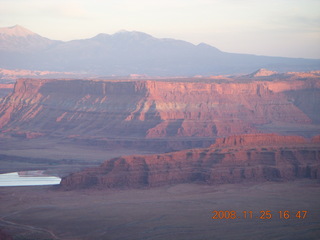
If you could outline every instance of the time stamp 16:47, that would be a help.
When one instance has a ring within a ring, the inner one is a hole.
[[[212,219],[216,220],[219,219],[271,219],[275,218],[282,219],[294,219],[292,218],[300,219],[304,219],[308,216],[308,211],[304,210],[294,211],[282,210],[284,211],[274,211],[264,210],[255,212],[251,211],[222,211],[214,210],[216,211],[212,211]]]

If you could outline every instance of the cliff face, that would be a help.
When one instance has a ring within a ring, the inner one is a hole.
[[[148,123],[149,118],[152,126],[158,122],[158,117],[152,113],[142,122],[145,124],[138,124],[142,121],[132,119],[130,129],[128,131],[128,116],[134,111],[146,94],[146,89],[144,85],[138,82],[100,82],[80,80],[69,81],[59,80],[27,80],[18,80],[13,94],[4,100],[1,109],[0,126],[10,129],[18,129],[24,131],[28,131],[65,136],[71,135],[106,136],[115,136],[127,134],[127,136],[144,134],[150,126]]]
[[[246,135],[226,138],[218,140],[217,143],[208,148],[186,150],[178,152],[164,154],[141,156],[131,156],[115,158],[107,161],[99,167],[72,174],[61,181],[61,187],[64,189],[71,189],[95,187],[102,188],[133,187],[149,187],[180,183],[195,182],[201,182],[210,184],[221,183],[233,183],[247,181],[264,181],[269,180],[273,181],[286,180],[291,180],[297,178],[303,178],[320,179],[320,148],[315,138],[313,141],[307,141],[300,137],[284,137],[271,134],[265,135],[259,135]]]
[[[2,132],[24,135],[35,136],[45,135],[59,137],[84,138],[158,138],[208,138],[238,134],[258,132],[257,127],[261,125],[278,123],[285,124],[310,124],[315,120],[311,110],[305,110],[308,103],[309,97],[298,97],[296,93],[308,89],[313,89],[320,92],[320,85],[317,79],[286,81],[251,81],[247,82],[217,81],[203,81],[196,79],[191,79],[187,81],[171,80],[151,80],[147,81],[139,80],[116,81],[108,80],[103,81],[79,80],[55,80],[19,79],[16,84],[13,93],[1,101],[0,108],[0,125]],[[316,108],[320,105],[320,98],[314,98],[311,104]]]
[[[0,81],[0,100],[1,102],[1,98],[5,97],[6,96],[10,93],[11,93],[14,87],[14,84],[6,83],[1,83]]]
[[[251,147],[259,147],[263,146],[265,147],[274,146],[283,147],[292,146],[290,147],[297,146],[302,145],[302,146],[306,144],[306,139],[302,137],[298,136],[282,136],[275,134],[256,134],[254,135],[243,135],[221,138],[217,139],[215,143],[211,146],[214,148],[232,148],[236,147],[237,148],[242,147],[240,148]],[[311,141],[313,143],[317,143],[319,136],[315,136]]]

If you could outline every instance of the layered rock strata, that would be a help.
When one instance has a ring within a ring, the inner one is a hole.
[[[2,100],[0,104],[0,126],[2,133],[22,136],[42,136],[109,141],[113,139],[157,139],[162,138],[170,139],[177,138],[190,139],[205,138],[210,139],[221,136],[259,132],[259,126],[266,125],[305,125],[318,123],[320,100],[317,96],[320,92],[320,81],[316,78],[287,81],[251,80],[246,81],[206,79],[166,80],[58,80],[21,79],[17,81],[13,93]]]
[[[8,95],[13,91],[14,85],[15,84],[5,83],[1,83],[0,81],[0,99]]]
[[[277,181],[292,180],[298,178],[303,178],[320,179],[320,147],[318,137],[308,141],[300,137],[296,137],[280,136],[272,134],[259,134],[257,135],[245,135],[220,139],[214,144],[208,148],[194,149],[171,153],[141,156],[130,156],[114,158],[103,163],[100,167],[87,169],[81,172],[75,173],[62,179],[60,188],[68,190],[84,188],[134,188],[160,186],[164,185],[182,183],[198,182],[210,184],[237,183],[247,181],[257,182],[262,181]]]

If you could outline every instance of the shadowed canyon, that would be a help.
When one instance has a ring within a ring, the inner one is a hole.
[[[26,78],[12,79],[8,69],[0,87],[0,163],[2,173],[29,170],[42,170],[48,174],[61,177],[62,181],[59,186],[1,187],[0,200],[3,207],[0,214],[0,227],[3,238],[40,240],[45,239],[81,240],[98,239],[303,239],[319,239],[320,213],[318,209],[320,168],[320,75],[318,71],[300,73],[296,72],[282,73],[261,69],[251,74],[186,78],[182,77],[167,78],[159,77],[135,76],[124,78],[40,78],[31,76],[41,72],[27,72]],[[236,211],[236,219],[213,219],[213,211]],[[269,210],[272,217],[267,219],[261,214]],[[281,214],[287,210],[291,216],[286,220]],[[307,211],[307,218],[300,217],[300,211]]]
[[[320,59],[310,59],[260,56],[249,54],[228,53],[204,43],[195,45],[185,41],[166,38],[157,38],[142,32],[121,31],[111,35],[102,33],[90,38],[67,41],[50,40],[21,26],[0,27],[0,175],[0,222],[0,239],[9,240],[211,240],[259,239],[264,240],[320,240]]]
[[[46,142],[68,144],[117,151],[123,150],[156,153],[169,152],[195,148],[208,148],[203,151],[213,154],[219,150],[213,144],[223,138],[245,134],[245,139],[259,135],[259,150],[255,151],[257,162],[263,154],[270,155],[267,150],[261,150],[263,146],[267,149],[268,144],[281,135],[299,139],[306,138],[303,143],[307,149],[312,141],[315,148],[318,143],[311,139],[320,134],[320,72],[300,73],[279,73],[261,69],[249,75],[208,77],[204,78],[176,78],[105,80],[50,79],[18,79],[12,92],[2,99],[0,106],[0,118],[1,136],[9,142],[21,140],[21,144],[36,143]],[[191,159],[190,169],[199,159],[199,153],[189,155],[174,153],[175,157],[161,161],[175,162],[176,158]],[[316,169],[313,174],[304,172],[300,174],[297,165],[294,165],[297,176],[307,175],[317,179]],[[297,152],[291,152],[291,161],[301,162],[301,152],[298,158]],[[284,150],[278,149],[273,151],[272,164],[280,159],[275,152]],[[208,160],[218,163],[226,157],[221,155]],[[198,173],[200,177],[190,177],[207,181],[211,177]],[[247,158],[241,159],[245,162],[251,159],[250,153],[242,149]],[[295,144],[290,144],[291,138],[283,138],[282,143],[287,139],[292,151]],[[149,167],[144,158],[142,170]],[[318,155],[314,154],[313,161],[317,162]],[[104,161],[102,152],[98,162]],[[60,177],[67,174],[59,172]],[[251,145],[256,145],[257,138]],[[5,151],[3,156],[9,156]],[[262,173],[256,173],[258,178]],[[227,182],[233,181],[227,178]]]
[[[19,79],[16,84],[13,93],[2,100],[0,107],[0,125],[2,134],[30,138],[40,137],[65,138],[81,141],[99,141],[107,144],[124,144],[144,147],[149,144],[156,144],[155,140],[159,140],[163,146],[170,145],[170,140],[177,143],[176,149],[173,145],[171,150],[189,147],[183,145],[184,140],[193,141],[200,147],[209,146],[216,137],[235,135],[248,133],[271,132],[287,135],[301,135],[307,137],[311,137],[320,133],[319,128],[320,117],[319,103],[320,89],[319,74],[315,73],[306,78],[306,76],[293,73],[284,75],[276,74],[272,77],[276,80],[270,80],[270,76],[262,77],[247,77],[212,79],[195,79],[117,80],[59,80]]]

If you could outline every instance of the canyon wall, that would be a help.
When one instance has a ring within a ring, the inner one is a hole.
[[[313,97],[311,102],[308,94],[298,95],[302,91],[313,91],[320,92],[320,81],[314,78],[289,81],[252,80],[248,81],[224,80],[208,80],[194,79],[182,80],[176,79],[170,80],[61,80],[19,79],[15,85],[14,92],[2,100],[0,104],[0,126],[2,134],[24,137],[33,137],[44,136],[95,141],[110,141],[114,139],[179,139],[212,139],[216,137],[248,133],[256,133],[260,131],[259,126],[287,125],[294,126],[317,124],[318,118],[314,112],[319,112],[320,98]],[[319,134],[313,131],[313,135]]]
[[[10,83],[12,84],[8,83],[1,83],[0,81],[0,102],[2,97],[3,98],[8,95],[13,91],[14,85],[15,84]]]
[[[60,185],[62,189],[69,190],[83,188],[134,188],[160,186],[171,184],[197,182],[211,184],[236,183],[250,181],[254,182],[265,181],[283,181],[301,178],[320,179],[320,149],[318,139],[310,140],[306,140],[300,137],[290,136],[280,136],[272,134],[258,134],[250,135],[234,136],[222,139],[218,139],[217,143],[208,148],[194,149],[170,153],[141,156],[128,156],[115,158],[107,161],[99,167],[88,169],[63,178]]]

